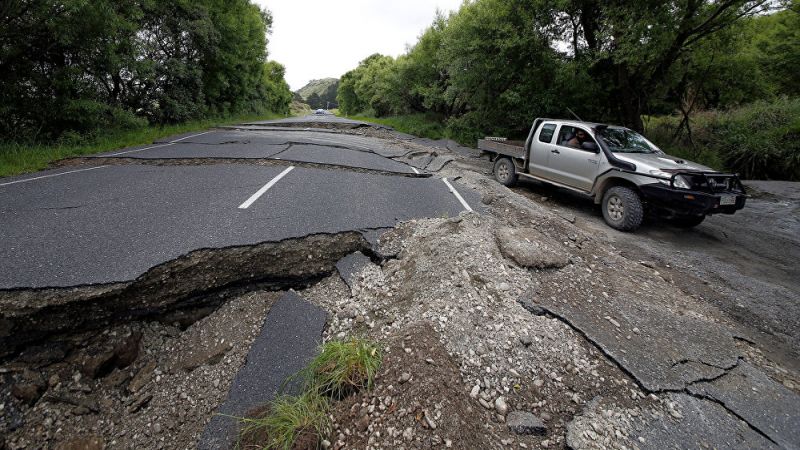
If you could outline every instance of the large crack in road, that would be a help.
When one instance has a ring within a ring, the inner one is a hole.
[[[108,327],[131,320],[146,320],[175,313],[181,310],[202,309],[219,300],[216,292],[238,288],[279,290],[304,287],[332,273],[339,259],[353,252],[371,252],[370,245],[359,232],[347,232],[333,235],[314,235],[296,239],[227,248],[197,250],[152,268],[135,280],[130,282],[52,289],[17,289],[10,291],[0,291],[0,304],[3,314],[0,330],[0,358],[7,357],[32,344],[42,343],[54,335],[80,332]]]

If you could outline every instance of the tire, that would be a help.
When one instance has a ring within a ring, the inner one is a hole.
[[[518,179],[514,163],[508,158],[499,158],[495,163],[493,171],[496,179],[498,182],[508,187],[511,187],[515,185]]]
[[[633,189],[623,186],[616,186],[607,190],[604,195],[601,203],[603,216],[607,224],[613,228],[623,231],[629,232],[637,229],[641,226],[644,215],[644,208],[639,194]]]
[[[701,224],[705,218],[704,214],[699,216],[679,216],[675,217],[670,220],[671,224],[677,227],[682,228],[692,228]]]

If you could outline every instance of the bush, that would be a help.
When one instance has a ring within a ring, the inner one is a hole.
[[[696,114],[692,119],[693,138],[691,143],[684,132],[676,142],[671,138],[680,120],[675,116],[650,119],[647,136],[668,153],[696,161],[718,169],[739,173],[744,179],[774,179],[800,181],[800,98],[782,98],[772,101],[761,101],[726,111],[708,111]]]

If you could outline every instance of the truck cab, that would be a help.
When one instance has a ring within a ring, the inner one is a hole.
[[[683,228],[700,224],[708,214],[732,214],[745,206],[746,193],[737,175],[717,172],[711,168],[667,155],[640,134],[623,127],[596,123],[553,119],[535,119],[525,143],[514,142],[499,138],[487,138],[479,141],[478,147],[494,161],[494,173],[497,180],[506,185],[511,186],[521,177],[544,182],[586,194],[601,206],[604,218],[610,226],[625,231],[633,231],[640,226],[646,212],[654,213]]]

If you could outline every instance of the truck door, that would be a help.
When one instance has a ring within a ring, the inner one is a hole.
[[[552,180],[584,191],[590,191],[600,167],[601,157],[597,143],[586,129],[570,125],[562,125],[559,130],[556,141],[553,145],[548,160],[548,173],[546,177]],[[591,151],[581,147],[580,142],[587,142],[595,145]]]
[[[553,140],[557,126],[555,123],[549,123],[545,122],[537,131],[533,137],[530,145],[529,166],[529,171],[532,175],[536,175],[542,177],[546,177],[549,156],[553,147]]]

